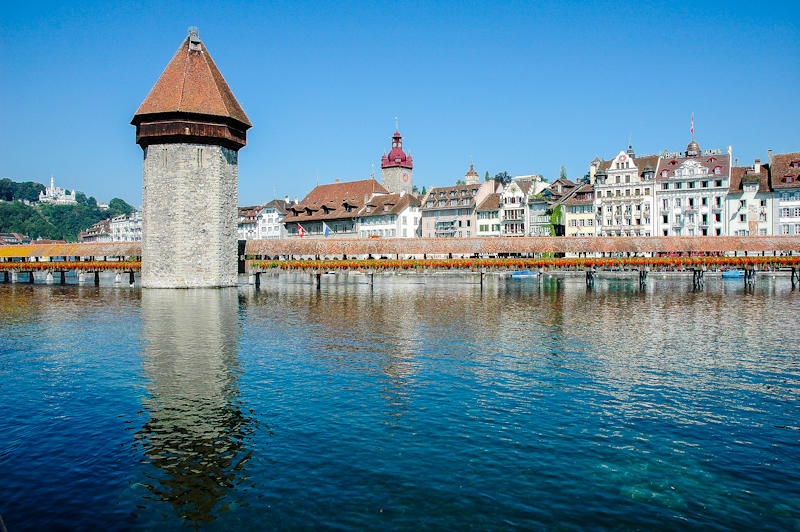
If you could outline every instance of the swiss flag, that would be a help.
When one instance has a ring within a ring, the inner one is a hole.
[[[299,237],[303,237],[305,233],[305,231],[299,223],[298,222],[297,227]]]

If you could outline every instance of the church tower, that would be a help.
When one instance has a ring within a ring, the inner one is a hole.
[[[148,288],[178,288],[235,286],[237,282],[237,250],[238,150],[246,144],[246,132],[252,125],[193,27],[130,122],[136,126],[136,141],[143,150],[142,259],[142,286]]]
[[[381,184],[392,193],[401,193],[399,192],[411,193],[413,186],[413,161],[411,155],[406,155],[402,148],[402,137],[397,129],[392,137],[392,147],[388,155],[384,153],[381,160]]]

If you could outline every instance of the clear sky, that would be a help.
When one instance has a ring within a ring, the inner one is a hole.
[[[157,3],[57,2],[15,3],[4,8],[0,27],[0,177],[46,182],[53,173],[59,186],[80,189],[104,202],[116,195],[140,206],[142,154],[129,121],[186,35],[188,26],[198,26],[200,36],[254,125],[240,154],[240,204],[253,204],[288,195],[302,197],[317,183],[367,178],[389,146],[396,115],[405,144],[414,157],[414,181],[418,186],[447,185],[464,176],[471,156],[480,175],[507,170],[513,175],[536,173],[555,178],[563,164],[571,178],[582,177],[593,157],[609,158],[626,147],[630,134],[637,154],[685,150],[692,111],[695,115],[695,135],[702,149],[733,147],[734,156],[746,165],[772,148],[776,153],[800,150],[796,113],[800,86],[800,2],[641,2],[429,2],[225,2],[196,0]]]

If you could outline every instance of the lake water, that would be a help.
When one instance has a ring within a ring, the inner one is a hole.
[[[261,288],[167,291],[88,286],[0,285],[0,514],[9,530],[324,528],[349,529],[737,529],[800,530],[800,296],[785,279],[761,279],[747,291],[742,282],[708,279],[702,292],[691,292],[691,279],[650,279],[644,291],[633,280],[600,280],[588,293],[582,279],[523,282],[490,279],[485,289],[462,279],[439,277],[377,278],[373,289],[357,277],[335,281],[326,276],[319,293],[302,276],[263,280]]]

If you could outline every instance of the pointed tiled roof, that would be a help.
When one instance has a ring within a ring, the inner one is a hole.
[[[177,112],[218,116],[232,119],[252,128],[251,123],[201,41],[196,33],[190,33],[182,43],[154,86],[137,111],[132,123],[136,124],[138,116],[145,115]]]

